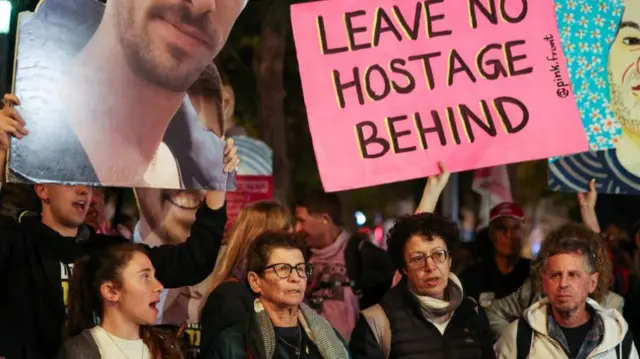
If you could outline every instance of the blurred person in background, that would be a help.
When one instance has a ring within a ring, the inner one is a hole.
[[[120,232],[112,227],[110,218],[112,218],[108,212],[108,206],[110,202],[111,196],[108,188],[93,188],[91,200],[85,219],[84,223],[94,229],[97,233],[109,235],[120,235]]]
[[[377,303],[391,286],[395,269],[386,252],[367,240],[363,240],[363,236],[352,235],[342,228],[341,204],[336,195],[319,191],[312,191],[300,198],[295,205],[296,231],[303,234],[311,251],[310,262],[314,268],[308,291],[308,298],[311,306],[327,319],[340,333],[348,341],[356,321],[360,308],[364,309]]]
[[[521,257],[521,252],[523,237],[524,211],[515,203],[503,203],[494,207],[490,212],[489,236],[494,249],[494,254],[492,258],[488,258],[479,263],[469,267],[463,272],[460,278],[468,295],[478,300],[479,304],[484,307],[490,305],[493,300],[502,298],[516,291],[529,276],[531,261]]]
[[[630,327],[630,329],[634,335],[634,339],[637,347],[640,342],[640,307],[635,303],[640,303],[640,251],[637,249],[640,248],[640,222],[637,222],[633,227],[632,232],[635,249],[633,253],[633,264],[629,276],[629,288],[625,296],[625,301],[629,304],[624,307],[623,314]]]
[[[247,255],[250,246],[259,235],[266,231],[292,230],[291,218],[288,209],[275,201],[262,201],[250,204],[243,209],[235,222],[227,239],[227,251],[216,266],[213,276],[210,292],[206,300],[200,320],[202,326],[200,352],[202,357],[207,357],[212,351],[214,340],[223,330],[246,321],[253,307],[253,296],[247,281],[246,271]]]

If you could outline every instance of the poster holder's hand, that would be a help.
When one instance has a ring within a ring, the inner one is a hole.
[[[225,203],[226,196],[226,192],[222,191],[208,190],[210,191],[206,191],[205,202],[208,207],[213,210],[217,210],[223,207]]]
[[[577,196],[578,202],[580,207],[580,211],[583,223],[589,228],[595,232],[600,233],[601,231],[595,209],[597,201],[596,183],[594,178],[589,183],[589,191],[585,193],[578,193]]]
[[[450,175],[443,162],[439,162],[438,165],[442,173],[436,175],[430,176],[427,181],[421,200],[417,208],[415,213],[432,213],[434,212],[438,201],[441,194],[448,182]]]
[[[221,140],[224,140],[226,144],[225,143],[224,156],[223,163],[225,164],[224,171],[226,173],[231,173],[237,171],[240,162],[240,158],[237,154],[237,149],[232,138],[226,139],[223,135]]]
[[[26,123],[14,107],[21,105],[19,100],[14,94],[5,94],[2,100],[2,109],[0,113],[0,151],[8,151],[10,143],[9,135],[19,139],[21,139],[29,133],[25,127]]]
[[[223,161],[225,165],[224,170],[225,173],[232,173],[236,171],[241,159],[237,154],[237,149],[232,138],[225,139],[223,135],[222,139],[226,142]],[[205,192],[205,201],[208,207],[215,210],[222,208],[225,202],[226,196],[226,191],[221,191],[210,190]]]

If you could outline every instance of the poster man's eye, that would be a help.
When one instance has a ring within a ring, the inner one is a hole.
[[[640,38],[638,37],[626,37],[623,39],[623,43],[628,46],[639,46],[640,44]]]

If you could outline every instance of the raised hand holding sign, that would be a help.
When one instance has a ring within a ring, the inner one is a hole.
[[[292,6],[292,22],[307,112],[319,168],[325,190],[334,191],[375,185],[431,175],[438,172],[438,161],[445,161],[451,172],[579,152],[587,149],[586,137],[580,122],[580,115],[571,91],[556,21],[553,0],[530,1],[524,0],[446,2],[442,0],[410,1],[375,0],[366,2],[348,0],[304,3]]]

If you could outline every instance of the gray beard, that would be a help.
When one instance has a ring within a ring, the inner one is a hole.
[[[562,317],[562,318],[569,319],[575,313],[577,309],[571,309],[567,310],[556,310],[556,313]]]

